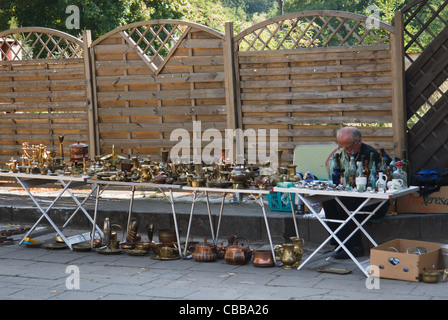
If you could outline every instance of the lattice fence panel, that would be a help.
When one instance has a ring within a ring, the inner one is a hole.
[[[448,83],[447,79],[448,75],[448,1],[415,1],[403,9],[405,41],[405,56],[408,60],[408,67],[406,71],[406,91],[408,144],[413,173],[424,168],[435,167],[447,167],[446,161],[448,133]]]
[[[40,28],[20,28],[0,33],[0,114],[0,162],[5,163],[13,157],[18,160],[22,154],[22,144],[37,145],[42,144],[48,147],[50,151],[59,151],[59,136],[64,136],[65,151],[70,150],[66,146],[79,141],[88,142],[86,85],[85,70],[83,55],[83,42],[79,39],[55,30]]]
[[[392,154],[395,147],[392,126],[392,100],[393,92],[390,44],[390,33],[394,28],[383,23],[379,29],[370,29],[366,27],[366,17],[338,12],[321,11],[298,13],[282,16],[258,25],[236,36],[234,45],[237,49],[239,94],[243,129],[277,129],[279,136],[279,149],[283,151],[281,160],[289,164],[293,159],[293,151],[297,145],[335,143],[335,134],[337,129],[346,124],[358,126],[362,129],[365,141],[379,148],[383,147]]]
[[[192,23],[169,20],[144,22],[120,28],[95,41],[93,45],[96,86],[100,154],[109,154],[113,145],[117,152],[145,157],[150,154],[152,160],[160,161],[162,149],[169,150],[178,143],[178,139],[171,140],[171,134],[175,129],[187,130],[190,135],[193,130],[193,122],[200,123],[202,131],[213,127],[223,132],[227,125],[223,48],[224,36],[211,29]]]

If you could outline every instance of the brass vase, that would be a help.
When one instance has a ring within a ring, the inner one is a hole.
[[[134,243],[138,242],[140,237],[137,232],[138,226],[138,222],[136,218],[131,218],[128,229],[128,233],[126,237],[126,241],[129,243]]]
[[[290,270],[294,268],[293,266],[296,261],[294,251],[294,245],[289,243],[285,243],[287,244],[283,244],[283,255],[281,260],[283,264],[283,269]]]
[[[293,268],[296,268],[300,266],[300,263],[303,255],[304,249],[303,251],[304,244],[304,240],[303,238],[295,237],[290,237],[290,241],[291,239],[293,246],[294,244],[295,263],[294,262]]]

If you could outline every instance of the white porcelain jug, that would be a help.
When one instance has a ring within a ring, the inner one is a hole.
[[[403,180],[401,179],[392,179],[391,181],[387,182],[387,186],[390,191],[396,191],[400,190],[403,186]]]
[[[379,190],[381,190],[379,189],[385,190],[387,186],[387,175],[381,172],[380,172],[378,176],[379,177],[377,181],[376,180],[376,185]]]

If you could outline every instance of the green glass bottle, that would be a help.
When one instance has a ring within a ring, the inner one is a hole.
[[[410,179],[410,167],[409,160],[407,158],[407,152],[406,150],[402,150],[402,157],[401,161],[402,165],[402,169],[406,174],[408,179]]]

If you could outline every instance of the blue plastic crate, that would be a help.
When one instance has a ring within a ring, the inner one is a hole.
[[[267,197],[269,205],[271,211],[291,211],[291,203],[292,200],[292,204],[294,204],[295,196],[295,194],[291,193],[291,200],[290,202],[289,196],[288,193],[278,192],[272,192],[274,193],[267,194]]]

